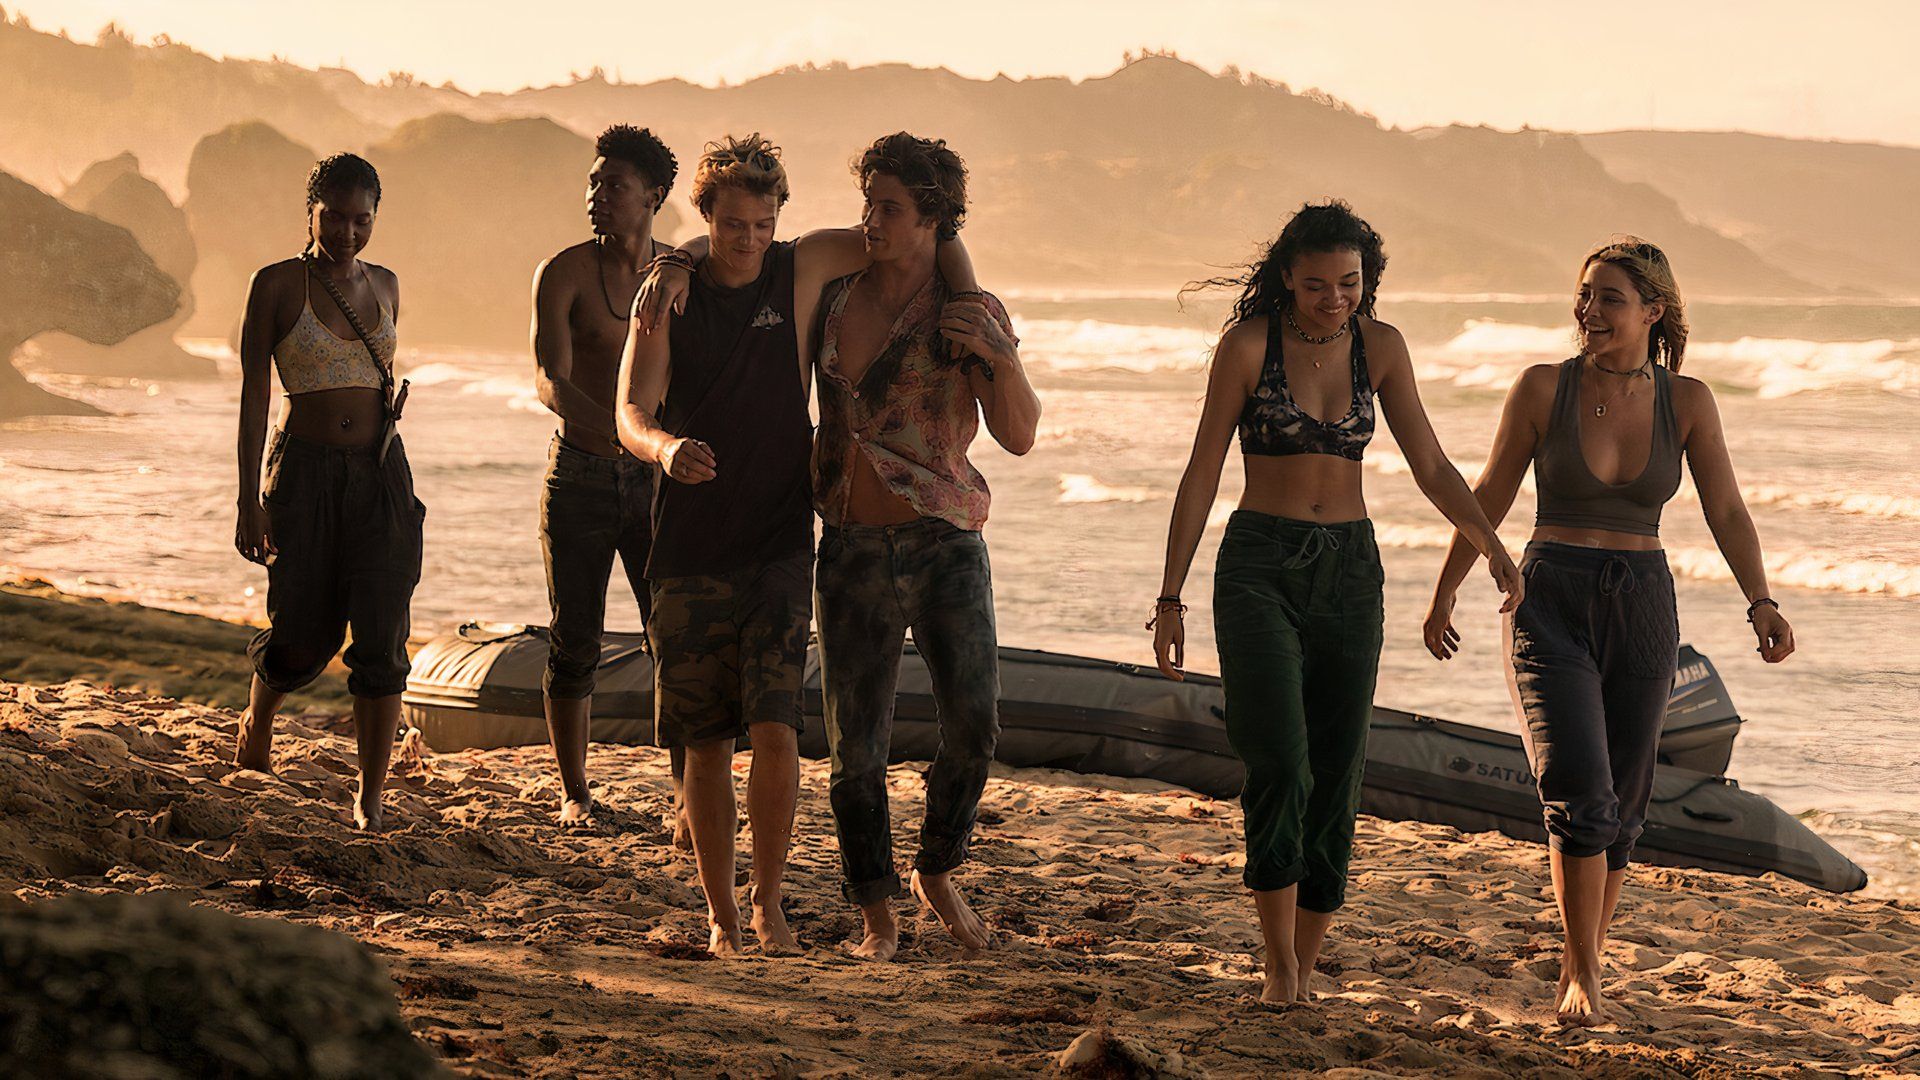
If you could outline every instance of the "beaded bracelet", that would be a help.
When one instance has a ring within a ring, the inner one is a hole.
[[[1769,597],[1764,597],[1754,600],[1748,607],[1746,614],[1746,620],[1753,625],[1756,610],[1763,604],[1770,606],[1777,612],[1781,609],[1778,602]]]
[[[646,269],[647,273],[651,273],[663,266],[674,266],[692,273],[695,269],[694,260],[690,254],[683,249],[675,248],[654,257],[648,264]]]
[[[1180,597],[1175,595],[1157,597],[1154,614],[1146,622],[1144,628],[1148,630],[1154,629],[1162,612],[1170,607],[1175,611],[1176,616],[1183,616],[1189,610],[1187,605],[1181,602]]]

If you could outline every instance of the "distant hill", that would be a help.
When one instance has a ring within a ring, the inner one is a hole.
[[[401,275],[403,344],[468,345],[509,349],[526,348],[532,272],[541,259],[590,236],[585,210],[585,177],[593,157],[591,141],[545,118],[483,122],[442,114],[408,122],[365,152],[381,174],[383,196],[367,258]],[[240,124],[203,139],[193,154],[187,211],[206,256],[196,283],[203,305],[194,325],[201,333],[231,337],[241,315],[247,281],[256,268],[298,254],[305,242],[305,179],[316,154],[265,124]],[[684,215],[669,205],[660,219],[664,234],[676,231]]]
[[[201,256],[192,284],[197,303],[195,316],[187,323],[189,333],[236,340],[247,286],[252,274],[261,266],[296,255],[307,241],[305,184],[316,157],[315,150],[289,138],[267,124],[255,121],[230,125],[201,138],[191,147],[184,208]]]
[[[411,341],[527,348],[532,273],[540,261],[590,236],[585,207],[586,175],[594,157],[592,141],[545,118],[480,122],[449,114],[411,121],[368,151],[386,192],[369,256],[401,275],[406,336]],[[664,235],[672,235],[683,215],[669,204],[658,224]]]
[[[795,67],[732,87],[613,83],[597,72],[568,84],[501,94],[425,86],[402,74],[373,85],[345,71],[307,69],[280,62],[217,61],[176,44],[138,45],[113,32],[86,46],[12,22],[0,28],[0,166],[57,187],[90,162],[130,148],[162,186],[185,192],[193,147],[207,135],[254,123],[307,156],[343,147],[390,159],[393,175],[372,256],[401,267],[421,253],[407,277],[410,340],[447,333],[507,348],[524,347],[525,294],[469,275],[524,279],[535,253],[579,235],[579,143],[614,121],[649,125],[673,146],[687,175],[704,142],[726,132],[761,131],[783,146],[796,189],[781,231],[855,221],[860,203],[847,165],[873,136],[898,129],[947,138],[971,166],[975,208],[965,233],[985,281],[998,287],[1171,289],[1248,257],[1303,200],[1342,195],[1387,236],[1390,292],[1565,294],[1583,251],[1616,231],[1640,232],[1672,252],[1686,290],[1696,296],[1916,295],[1920,279],[1920,224],[1898,212],[1915,186],[1920,150],[1696,133],[1566,134],[1464,127],[1398,131],[1321,94],[1235,73],[1214,75],[1170,56],[1146,56],[1100,79],[976,79],[903,65]],[[224,333],[246,272],[288,248],[280,201],[294,152],[251,192],[273,201],[273,240],[239,258],[237,220],[195,209],[208,193],[195,189],[186,203],[202,252],[193,331]],[[694,226],[684,178],[672,197],[683,232]],[[200,231],[207,221],[231,236],[214,244]]]
[[[1614,176],[1655,186],[1673,196],[1703,225],[1742,242],[1772,262],[1821,287],[1845,294],[1920,297],[1920,148],[1799,140],[1733,133],[1621,132],[1580,136],[1580,140]]]

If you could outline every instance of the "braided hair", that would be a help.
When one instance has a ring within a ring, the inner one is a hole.
[[[378,208],[381,192],[378,174],[373,165],[358,155],[346,152],[337,152],[318,161],[308,175],[306,205],[308,240],[306,251],[311,252],[317,247],[317,238],[314,233],[313,209],[325,198],[355,190],[367,190],[372,196],[375,209]]]
[[[306,205],[309,213],[325,196],[357,189],[364,189],[372,194],[376,210],[380,201],[381,189],[378,174],[373,165],[358,155],[347,152],[340,152],[325,157],[316,163],[308,176]]]

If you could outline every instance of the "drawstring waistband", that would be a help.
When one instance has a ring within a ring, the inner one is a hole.
[[[1599,584],[1600,594],[1607,596],[1633,592],[1637,581],[1632,565],[1627,559],[1616,556],[1607,559],[1602,568]]]
[[[1341,539],[1338,534],[1326,528],[1316,525],[1307,532],[1296,551],[1280,564],[1286,569],[1296,569],[1310,565],[1328,550],[1338,551],[1341,546]]]

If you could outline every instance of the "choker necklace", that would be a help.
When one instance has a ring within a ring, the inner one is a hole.
[[[1309,335],[1302,330],[1295,319],[1293,305],[1289,304],[1285,310],[1285,321],[1290,330],[1302,341],[1309,344],[1320,345],[1332,342],[1343,336],[1348,330],[1348,323],[1344,321],[1334,333],[1318,338]],[[1321,365],[1317,362],[1313,365],[1317,368]]]
[[[1618,376],[1629,376],[1644,375],[1651,379],[1649,368],[1652,361],[1651,357],[1638,368],[1623,371],[1609,368],[1600,364],[1596,358],[1589,356],[1589,360],[1594,368],[1607,374]],[[1593,414],[1597,418],[1606,416],[1609,407],[1627,388],[1631,383],[1623,383],[1602,402],[1594,407]]]

